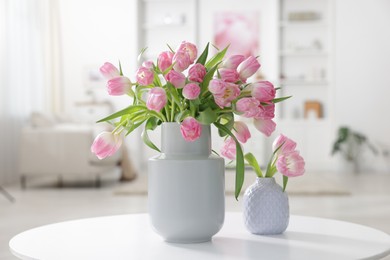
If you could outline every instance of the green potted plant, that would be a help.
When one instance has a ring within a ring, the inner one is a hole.
[[[343,126],[338,129],[338,134],[337,138],[333,144],[332,155],[334,155],[339,152],[345,160],[347,162],[351,165],[354,172],[358,174],[360,167],[359,166],[360,159],[359,159],[364,148],[368,148],[373,153],[376,155],[378,153],[376,149],[368,140],[366,136],[347,127]]]

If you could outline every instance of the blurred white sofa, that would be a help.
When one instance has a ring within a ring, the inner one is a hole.
[[[90,150],[91,144],[98,133],[102,131],[101,127],[92,124],[72,123],[66,123],[48,118],[41,115],[33,114],[30,124],[22,129],[21,133],[19,159],[19,171],[21,178],[21,184],[24,189],[29,177],[44,176],[42,175],[57,177],[61,186],[64,177],[93,177],[97,186],[100,186],[100,178],[103,174],[112,173],[117,167],[122,166],[122,171],[127,171],[127,175],[135,175],[134,171],[129,163],[128,158],[123,159],[122,155],[127,155],[126,150],[119,151],[113,156],[100,161]],[[128,169],[123,169],[124,165]]]

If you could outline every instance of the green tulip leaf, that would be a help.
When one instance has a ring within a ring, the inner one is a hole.
[[[153,83],[155,86],[163,87],[162,86],[158,73],[154,71],[153,74],[154,78]]]
[[[284,192],[287,186],[288,178],[288,177],[283,175],[283,192]]]
[[[133,113],[144,110],[145,111],[148,109],[144,106],[140,105],[132,105],[128,107],[112,114],[96,122],[98,123],[103,122],[114,119],[120,117],[124,115],[130,115]]]
[[[254,170],[256,173],[258,177],[263,177],[263,175],[260,167],[256,159],[252,153],[247,153],[244,157],[249,164]]]
[[[225,132],[230,136],[232,137],[236,144],[236,170],[235,191],[235,197],[237,201],[242,188],[244,180],[244,174],[245,168],[243,152],[240,144],[236,138],[229,129],[225,126],[216,122],[213,124],[219,129],[220,129]]]
[[[203,93],[207,91],[209,83],[213,77],[218,67],[219,63],[218,63],[207,72],[204,78],[202,83],[201,84],[201,93]]]
[[[190,112],[188,110],[184,110],[180,112],[175,116],[175,121],[180,124],[184,118],[185,118],[190,115]]]
[[[224,115],[223,115],[220,121],[219,122],[230,130],[232,130],[234,125],[234,115],[233,113],[229,113]],[[218,129],[218,133],[220,137],[224,137],[228,134],[226,132],[221,130],[222,129]]]
[[[177,89],[169,82],[167,82],[166,86],[168,90],[168,91],[167,95],[172,97],[174,102],[180,107],[182,107],[181,100],[181,98],[179,97]]]
[[[158,125],[157,120],[159,120],[154,117],[150,117],[145,124],[145,127],[141,135],[142,138],[145,144],[152,149],[157,150],[155,151],[161,152],[159,148],[151,141],[147,133],[148,130],[154,130],[157,126]]]
[[[271,101],[274,103],[276,103],[281,102],[292,97],[293,96],[288,96],[286,97],[276,98]]]
[[[207,109],[199,113],[199,116],[197,117],[196,118],[198,122],[204,125],[208,125],[216,121],[217,119],[217,113],[214,111],[209,107]]]
[[[226,53],[228,48],[229,48],[229,44],[226,48],[219,52],[208,61],[205,66],[207,70],[213,67],[219,63],[221,62],[224,57]]]
[[[199,64],[205,65],[207,59],[209,46],[209,44],[208,42],[204,50],[197,60],[196,63],[201,63]]]
[[[134,123],[129,127],[124,127],[127,131],[128,132],[124,135],[127,136],[131,133],[146,121],[145,119],[143,120],[142,120],[136,123]]]

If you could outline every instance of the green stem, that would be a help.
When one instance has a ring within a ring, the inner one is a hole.
[[[247,97],[251,96],[251,91],[242,91],[238,98],[236,99],[239,99],[243,97]]]
[[[172,101],[171,114],[171,120],[173,123],[174,119],[175,106],[175,102],[173,101],[173,97],[172,95],[172,99],[173,103]]]
[[[154,111],[155,110],[149,110],[147,115],[152,115],[150,116],[156,117],[162,121],[163,122],[168,122],[166,117],[165,117],[163,113]]]
[[[271,157],[267,166],[266,174],[265,177],[269,178],[273,176],[273,172],[272,174],[273,170],[274,164],[276,161],[274,158],[274,153]]]
[[[219,112],[217,113],[219,114],[223,114],[233,112],[235,111],[232,109],[225,109],[227,110],[222,110]]]
[[[166,117],[165,121],[166,120],[168,122],[170,122],[169,113],[168,109],[165,105],[164,109]],[[164,116],[163,112],[162,115]]]
[[[118,127],[117,125],[112,132],[112,133],[116,133],[114,132],[118,131],[118,129],[127,123],[127,120],[125,120],[119,124],[118,123]],[[121,133],[123,129],[119,132],[120,133]]]
[[[211,94],[207,89],[202,95],[204,98],[208,98]]]

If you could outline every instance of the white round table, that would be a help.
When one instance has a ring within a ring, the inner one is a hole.
[[[19,234],[10,240],[9,245],[10,249],[14,255],[22,259],[40,259],[44,260],[77,259],[116,259],[133,259],[137,260],[150,259],[191,260],[232,259],[317,259],[333,259],[380,259],[390,253],[390,236],[380,231],[360,225],[328,219],[298,216],[291,216],[289,226],[284,234],[271,236],[261,236],[250,234],[244,227],[241,213],[227,213],[223,229],[209,242],[196,244],[173,244],[164,242],[152,229],[149,223],[149,218],[147,214],[139,214],[112,216],[77,220],[48,225],[29,230]]]

